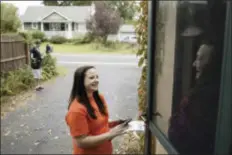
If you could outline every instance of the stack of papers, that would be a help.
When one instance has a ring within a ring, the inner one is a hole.
[[[131,121],[130,123],[129,121],[129,126],[128,131],[145,131],[145,125],[144,121]]]

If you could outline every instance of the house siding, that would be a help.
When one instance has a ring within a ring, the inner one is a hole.
[[[44,32],[48,39],[49,37],[49,39],[53,36],[60,36],[67,37],[67,31],[46,31]]]
[[[67,19],[54,12],[55,13],[53,13],[47,17],[42,20],[44,21],[46,21],[49,22],[47,21],[52,22],[63,21],[67,21]]]
[[[86,27],[86,23],[79,23],[78,26],[78,33],[83,34],[85,34],[87,31]]]

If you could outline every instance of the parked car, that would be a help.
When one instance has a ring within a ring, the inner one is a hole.
[[[135,44],[137,43],[137,39],[136,36],[127,36],[123,38],[119,41],[122,42],[128,43]]]

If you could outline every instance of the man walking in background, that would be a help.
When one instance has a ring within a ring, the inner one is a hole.
[[[48,43],[46,46],[46,54],[48,54],[52,52],[52,48]]]
[[[35,44],[35,46],[33,46],[30,52],[31,52],[31,66],[33,75],[36,81],[36,90],[39,91],[43,89],[43,88],[40,84],[42,77],[42,68],[41,70],[42,64],[42,57],[39,49],[40,45],[40,42],[37,41]]]

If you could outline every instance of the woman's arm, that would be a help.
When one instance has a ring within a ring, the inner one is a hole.
[[[77,145],[79,146],[77,147],[84,148],[90,148],[98,145],[103,143],[103,142],[111,140],[113,138],[109,133],[108,131],[107,133],[106,133],[99,135],[94,136],[90,136],[82,135],[84,136],[75,137]]]
[[[126,130],[129,127],[127,126],[126,126],[122,124],[123,125],[119,125],[113,128],[108,132],[98,135],[94,136],[86,136],[86,135],[75,137],[77,145],[79,146],[77,147],[84,148],[90,148],[98,145],[106,141],[112,140],[114,137],[124,134]]]

